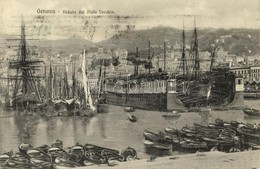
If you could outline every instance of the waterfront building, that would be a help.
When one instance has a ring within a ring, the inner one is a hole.
[[[243,78],[246,83],[247,82],[251,82],[255,81],[256,82],[260,82],[260,65],[253,65],[249,66],[242,66],[232,67],[230,68],[232,72],[233,72],[238,76],[244,77]]]

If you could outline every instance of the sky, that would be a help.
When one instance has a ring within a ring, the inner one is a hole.
[[[145,29],[160,26],[166,26],[178,28],[182,28],[184,23],[186,29],[194,27],[194,16],[196,16],[196,26],[200,28],[247,28],[260,29],[260,0],[158,0],[109,0],[58,0],[47,0],[43,1],[33,0],[0,0],[0,24],[2,28],[0,34],[13,34],[18,31],[15,29],[20,25],[21,16],[23,15],[25,22],[34,27],[39,28],[39,21],[34,18],[43,14],[37,13],[37,9],[46,10],[55,10],[55,14],[46,14],[48,22],[43,23],[52,28],[46,36],[53,39],[61,37],[76,35],[82,36],[82,34],[89,33],[84,37],[93,41],[99,41],[110,37],[119,31],[124,30],[129,26],[134,29]],[[62,10],[98,10],[110,10],[116,13],[106,15],[102,14],[100,18],[96,18],[94,14],[86,14],[82,15],[76,14],[75,19],[72,15],[66,14],[62,14]],[[78,31],[84,26],[85,32]],[[69,25],[73,28],[64,28]],[[120,28],[114,29],[117,24]],[[94,30],[94,35],[90,34]],[[88,23],[86,28],[86,20]],[[117,19],[119,15],[121,18]]]

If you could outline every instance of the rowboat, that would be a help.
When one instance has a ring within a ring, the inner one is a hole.
[[[17,153],[8,152],[10,153],[6,154],[10,157],[8,161],[7,162],[6,166],[12,168],[32,168],[37,166],[38,165],[31,162],[33,161],[31,161],[29,156],[25,154],[19,152]],[[38,166],[40,167],[39,164]]]
[[[239,127],[238,129],[237,127],[237,132],[244,137],[245,140],[250,143],[260,144],[260,129],[258,128],[255,129],[251,128],[243,127]]]
[[[29,149],[28,151],[27,149],[27,154],[30,158],[30,161],[31,163],[36,165],[37,166],[41,166],[43,168],[51,168],[52,166],[52,159],[50,155],[39,150],[35,149]]]
[[[52,158],[54,165],[68,167],[77,167],[82,166],[76,162],[72,161],[69,157],[68,153],[66,151],[61,148],[57,147],[53,147],[48,149],[48,154],[50,154]]]
[[[4,167],[8,165],[7,164],[9,160],[10,157],[8,153],[3,153],[5,154],[1,154],[0,157],[0,167]]]
[[[206,143],[206,142],[190,141],[184,141],[180,143],[180,148],[182,149],[194,151],[192,150],[207,150],[208,148],[207,144]]]
[[[136,122],[138,119],[136,116],[128,114],[128,119],[132,122]]]
[[[68,153],[70,160],[71,160],[83,166],[84,164],[85,154],[85,150],[84,146],[80,145],[81,144],[76,144],[76,145],[69,148],[69,152]]]
[[[180,132],[178,131],[180,130],[176,129],[170,127],[166,127],[168,128],[165,128],[165,132],[169,134],[176,135]]]
[[[128,149],[122,150],[121,155],[123,158],[124,156],[124,161],[130,161],[132,159],[138,159],[136,150],[134,148],[130,147],[126,148]]]
[[[150,141],[153,142],[157,142],[163,144],[172,144],[172,140],[170,140],[159,134],[156,134],[152,132],[145,130],[143,134],[143,135],[145,139]]]
[[[171,111],[173,112],[168,112],[162,115],[162,117],[179,117],[182,115],[180,114],[176,111]]]
[[[162,151],[172,151],[172,145],[162,144],[157,142],[153,142],[148,140],[145,140],[144,143],[145,148],[148,149],[154,149]]]
[[[259,116],[260,118],[260,110],[250,108],[246,108],[243,110],[245,114],[252,116]]]
[[[124,106],[124,111],[127,112],[134,112],[135,110],[135,108],[127,106],[125,108]]]

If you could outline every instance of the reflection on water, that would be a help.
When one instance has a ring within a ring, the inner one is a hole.
[[[162,117],[162,112],[153,111],[138,110],[132,114],[138,117],[138,120],[135,124],[130,122],[126,113],[124,112],[122,107],[110,106],[110,112],[107,114],[99,114],[94,117],[64,117],[42,118],[35,114],[33,115],[27,115],[15,112],[13,117],[4,118],[0,118],[0,152],[12,150],[17,150],[18,145],[24,142],[28,142],[35,146],[39,146],[45,144],[51,144],[54,140],[59,139],[64,141],[64,147],[72,146],[78,142],[83,144],[86,143],[90,143],[113,148],[120,150],[124,149],[129,146],[134,147],[137,151],[139,157],[143,158],[147,157],[144,150],[143,141],[143,131],[146,129],[154,131],[163,131],[165,127],[173,127],[179,129],[187,125],[191,126],[195,123],[206,124],[213,122],[218,118],[228,121],[234,120],[252,123],[260,123],[260,118],[254,118],[246,116],[241,110],[223,111],[216,111],[196,113],[197,112],[182,113],[180,117],[174,118],[166,118]],[[247,103],[260,110],[257,100],[255,103],[251,102]]]
[[[199,115],[201,119],[201,124],[203,125],[207,125],[211,120],[212,114],[211,116],[211,111],[204,111],[202,112],[198,112]]]

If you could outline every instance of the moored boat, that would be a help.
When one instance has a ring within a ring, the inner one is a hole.
[[[173,112],[168,112],[162,115],[162,117],[179,117],[182,115],[180,114],[176,111],[171,111]]]
[[[190,151],[204,150],[208,150],[208,146],[206,142],[196,141],[184,141],[180,142],[180,148],[183,149]]]
[[[145,140],[144,143],[145,148],[148,149],[154,149],[162,151],[172,151],[172,145],[163,144],[155,142],[149,141],[150,140]]]
[[[37,149],[29,149],[28,151],[27,149],[27,154],[30,158],[30,162],[35,165],[38,166],[45,168],[52,168],[52,159],[50,155],[41,151]]]
[[[84,146],[77,143],[76,145],[69,148],[69,152],[68,153],[70,160],[71,160],[83,166],[84,166],[85,154],[86,150],[85,150]]]
[[[260,144],[260,129],[258,128],[253,128],[243,127],[239,127],[238,129],[237,127],[237,132],[244,137],[245,141],[251,143]]]
[[[138,119],[136,116],[128,114],[128,119],[132,122],[136,122]]]
[[[125,106],[127,107],[124,107],[124,111],[127,112],[134,112],[135,110],[135,108],[129,106]]]
[[[243,110],[245,114],[252,116],[256,116],[260,117],[260,110],[255,109],[251,108],[246,108]]]

